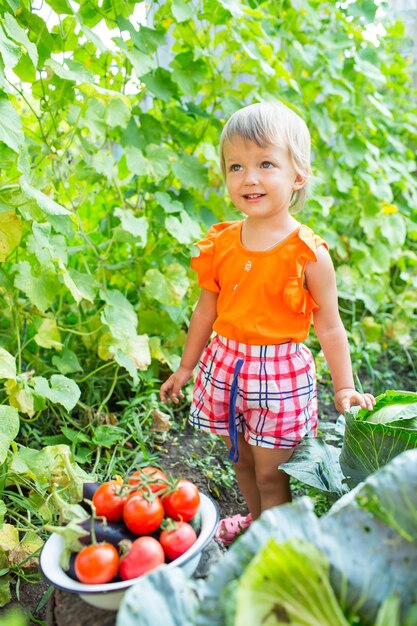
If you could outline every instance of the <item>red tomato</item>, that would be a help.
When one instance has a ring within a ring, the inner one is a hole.
[[[198,511],[200,503],[200,497],[198,489],[193,483],[187,480],[180,480],[175,491],[163,498],[163,504],[166,515],[178,521],[187,521],[193,518]]]
[[[80,582],[88,584],[98,584],[110,582],[117,574],[119,565],[119,555],[117,549],[112,545],[108,543],[99,543],[84,547],[76,556],[74,564],[75,574]]]
[[[160,500],[157,496],[151,501],[145,498],[142,493],[138,491],[134,491],[128,498],[123,511],[123,519],[129,530],[136,534],[141,535],[150,534],[158,529],[164,517],[164,508]]]
[[[121,559],[120,566],[120,577],[124,580],[129,580],[137,577],[155,568],[165,562],[165,558],[163,549],[160,543],[154,537],[140,537],[133,542],[127,555]]]
[[[186,552],[197,540],[197,536],[195,531],[189,523],[180,521],[176,529],[170,530],[163,530],[160,535],[159,540],[167,559],[174,560]]]
[[[92,500],[95,507],[97,517],[98,516],[104,516],[107,520],[112,522],[121,520],[123,516],[123,510],[127,496],[122,491],[121,483],[117,481],[111,481],[101,484],[93,495]]]
[[[129,485],[138,485],[141,487],[147,485],[153,493],[160,491],[168,486],[168,480],[166,474],[161,470],[151,466],[147,466],[134,472],[129,479]]]

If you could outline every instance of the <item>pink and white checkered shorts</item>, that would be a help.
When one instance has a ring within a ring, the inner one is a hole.
[[[247,442],[253,445],[274,448],[293,448],[305,436],[315,436],[318,422],[317,394],[314,359],[310,351],[303,343],[289,343],[264,346],[246,345],[216,335],[205,350],[200,361],[194,387],[193,400],[190,410],[189,422],[198,428],[214,433],[230,436],[232,443],[237,437],[237,431],[242,432]]]

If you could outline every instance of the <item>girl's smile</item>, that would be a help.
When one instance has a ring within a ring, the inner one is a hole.
[[[244,196],[243,197],[249,201],[256,201],[264,197],[265,197],[266,194],[262,194],[261,193],[257,194],[244,194]]]

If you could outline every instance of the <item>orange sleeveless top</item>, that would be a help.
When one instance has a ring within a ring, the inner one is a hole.
[[[205,238],[195,244],[201,254],[191,259],[191,266],[197,273],[200,287],[218,293],[217,310],[218,316],[213,326],[215,332],[229,339],[252,345],[267,345],[289,342],[302,342],[307,338],[312,321],[312,313],[319,308],[304,285],[304,273],[307,262],[317,262],[316,248],[321,245],[328,247],[325,241],[315,234],[309,227],[302,225],[274,247],[264,251],[249,251],[241,244],[241,230],[243,221],[216,223],[209,230]]]

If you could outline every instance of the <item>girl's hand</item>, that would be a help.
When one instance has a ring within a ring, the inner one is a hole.
[[[346,389],[341,389],[335,393],[334,402],[336,408],[342,415],[345,411],[349,411],[352,405],[358,405],[369,410],[372,410],[375,404],[375,400],[374,396],[368,393],[361,394],[352,388],[344,388]]]
[[[185,397],[181,390],[181,389],[192,376],[193,374],[193,370],[180,366],[167,380],[160,388],[160,398],[165,404],[170,398],[176,405],[179,401],[179,398]]]

